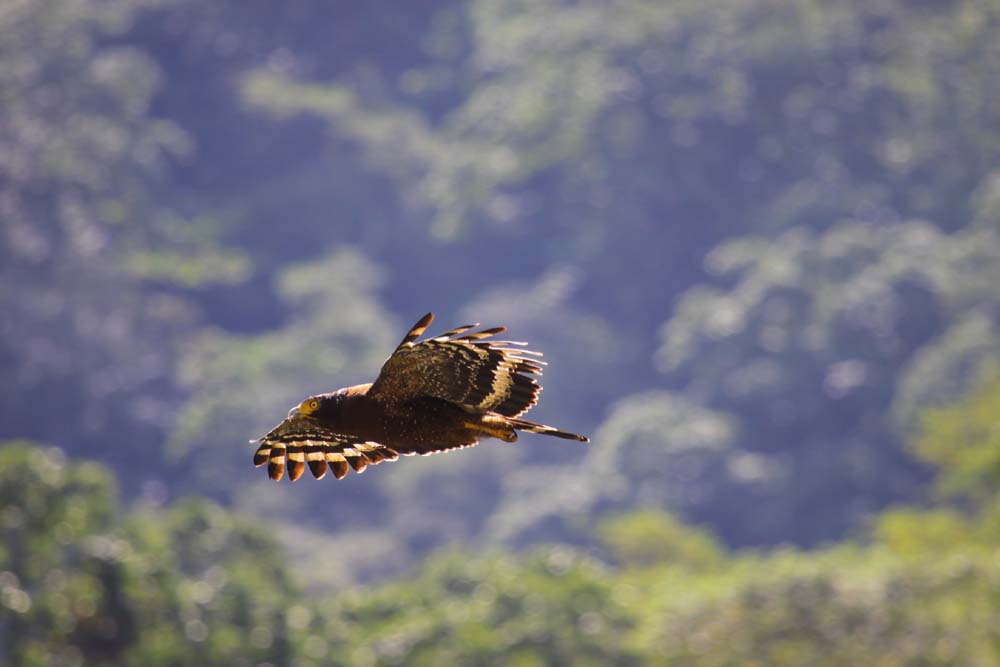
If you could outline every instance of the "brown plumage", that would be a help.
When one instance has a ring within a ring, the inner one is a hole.
[[[507,329],[500,327],[467,333],[479,324],[458,327],[438,336],[417,342],[434,317],[428,312],[411,329],[385,363],[374,383],[344,388],[334,392],[309,397],[290,410],[288,417],[261,439],[253,460],[256,466],[267,464],[270,478],[279,481],[287,468],[289,479],[298,480],[307,466],[317,480],[326,474],[327,465],[337,479],[343,478],[351,467],[360,474],[368,465],[396,459],[401,455],[426,454],[473,446],[483,437],[495,437],[512,443],[520,430],[584,442],[589,438],[518,418],[537,402],[541,388],[533,376],[542,374],[541,354],[523,349],[524,342],[487,340]]]

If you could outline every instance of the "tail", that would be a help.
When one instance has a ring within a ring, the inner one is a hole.
[[[522,419],[510,418],[506,422],[518,430],[552,436],[582,442],[590,442],[588,437],[564,431],[548,426]]]

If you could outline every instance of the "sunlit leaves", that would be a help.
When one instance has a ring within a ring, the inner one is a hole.
[[[385,585],[373,590],[344,592],[320,607],[320,613],[302,634],[321,638],[329,645],[327,659],[338,665],[366,661],[376,665],[404,664],[409,665],[469,664],[485,665],[536,664],[624,665],[638,664],[637,657],[623,649],[623,634],[630,625],[629,614],[610,599],[609,570],[567,548],[542,549],[523,558],[500,554],[476,555],[462,551],[438,554],[411,580]]]
[[[658,565],[670,565],[697,570],[710,568],[720,565],[722,556],[720,547],[709,534],[691,529],[669,514],[650,510],[606,517],[598,526],[597,532],[617,563],[624,568],[642,568]]]
[[[0,655],[18,665],[79,664],[86,649],[106,644],[107,655],[117,654],[115,638],[130,631],[130,624],[104,577],[116,578],[123,554],[119,543],[103,534],[112,527],[115,492],[109,472],[90,463],[70,461],[61,451],[21,442],[0,445],[0,533],[3,537],[0,549],[0,635],[6,637]]]
[[[841,557],[828,568],[818,569],[802,563],[763,560],[745,577],[732,581],[730,594],[700,608],[689,605],[686,612],[664,614],[659,624],[659,636],[648,648],[667,660],[699,667],[719,667],[735,664],[846,666],[861,664],[942,667],[958,664],[996,664],[996,626],[989,622],[1000,577],[995,565],[987,559],[970,560],[956,556],[933,564],[906,566],[875,560],[865,563]],[[768,567],[773,576],[763,574]]]
[[[949,496],[966,496],[980,501],[997,497],[1000,490],[1000,380],[995,378],[995,367],[991,367],[992,371],[987,380],[977,387],[963,400],[950,406],[931,410],[925,416],[916,449],[924,459],[936,465],[940,471],[939,489]]]
[[[273,539],[261,528],[214,505],[193,500],[166,511],[146,507],[126,520],[112,509],[116,499],[107,469],[92,463],[68,460],[60,451],[22,443],[5,443],[0,453],[0,634],[4,637],[0,660],[20,665],[213,664],[238,664],[240,660],[286,662],[291,650],[285,631],[286,610],[293,592],[289,572]]]

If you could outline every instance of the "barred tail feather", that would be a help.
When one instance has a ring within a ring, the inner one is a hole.
[[[546,435],[582,442],[590,442],[588,437],[564,431],[548,426],[522,419],[510,418],[507,422],[516,429],[528,432]]]

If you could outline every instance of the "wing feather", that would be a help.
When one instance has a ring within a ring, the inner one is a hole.
[[[268,465],[269,478],[279,482],[287,469],[289,479],[294,482],[302,475],[307,467],[317,480],[325,476],[327,465],[337,479],[342,479],[351,467],[360,474],[369,465],[399,459],[397,451],[380,443],[368,441],[349,435],[331,431],[314,419],[304,418],[285,419],[261,439],[253,458],[255,466]]]
[[[473,324],[460,326],[455,328],[436,337],[436,340],[445,340],[451,337],[454,337],[480,325],[478,322]]]
[[[397,351],[411,344],[423,334],[434,318],[433,313],[429,312],[420,319],[409,331],[397,347]]]
[[[383,366],[379,376],[368,392],[369,396],[388,401],[405,401],[427,396],[448,401],[475,411],[489,411],[513,418],[523,414],[537,402],[541,387],[532,375],[541,375],[545,363],[536,358],[542,354],[523,348],[524,342],[486,340],[507,330],[504,326],[466,333],[477,324],[458,327],[441,335],[417,342],[433,318],[429,314],[417,322]]]

